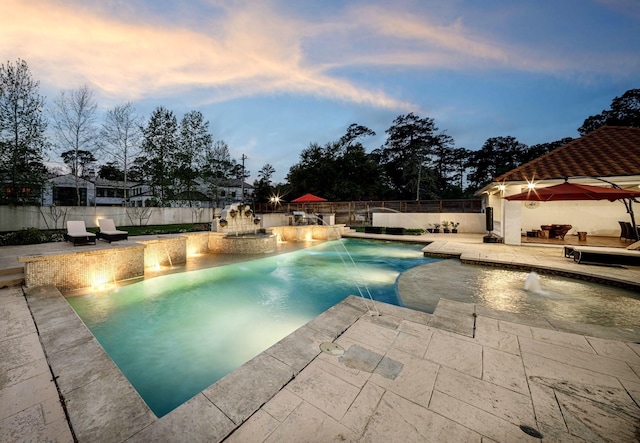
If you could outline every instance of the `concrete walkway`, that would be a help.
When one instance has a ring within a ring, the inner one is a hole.
[[[156,419],[137,395],[54,287],[31,290],[25,299],[20,288],[0,289],[0,441],[189,441],[499,441],[540,441],[529,434],[541,433],[546,441],[638,441],[640,410],[640,334],[632,330],[629,335],[616,335],[616,331],[593,331],[586,335],[563,332],[548,322],[486,309],[476,305],[441,300],[433,315],[409,309],[375,303],[381,316],[370,316],[360,299],[349,297],[161,419]],[[526,263],[552,268],[573,263],[556,248],[511,247],[483,244],[474,239],[430,244],[437,253],[459,253],[477,260]],[[640,268],[620,269],[575,264],[599,278],[604,275],[629,282],[640,281]]]

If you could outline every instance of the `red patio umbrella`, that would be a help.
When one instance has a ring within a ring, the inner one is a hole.
[[[636,198],[640,198],[640,192],[638,191],[571,183],[566,181],[563,183],[543,188],[530,190],[517,194],[504,197],[509,201],[558,201],[581,200],[607,200],[612,201],[619,200],[623,200],[631,219],[632,230],[637,241],[637,234],[634,214],[633,212],[632,203]]]
[[[579,200],[608,200],[612,201],[629,198],[640,197],[640,192],[637,191],[579,184],[565,182],[563,183],[538,189],[529,190],[522,193],[504,197],[509,201],[546,201]]]
[[[306,194],[291,201],[291,203],[303,203],[322,202],[326,202],[327,200],[309,193]]]

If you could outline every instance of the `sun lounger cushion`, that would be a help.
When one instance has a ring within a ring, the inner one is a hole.
[[[101,231],[97,234],[99,239],[103,239],[111,243],[112,241],[127,240],[128,238],[128,232],[126,231],[117,230],[114,223],[112,219],[98,219],[98,223]]]
[[[72,242],[75,246],[79,244],[96,244],[96,234],[91,233],[87,231],[84,221],[67,221],[67,233],[64,234],[65,241]]]

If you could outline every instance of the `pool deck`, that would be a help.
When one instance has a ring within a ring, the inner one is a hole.
[[[433,314],[379,303],[367,306],[380,314],[372,315],[361,299],[350,296],[161,419],[154,416],[56,289],[44,287],[25,290],[14,286],[0,291],[0,441],[116,442],[179,441],[279,442],[316,441],[541,441],[524,432],[540,432],[546,441],[638,441],[640,434],[640,330],[563,323],[488,309],[481,306],[442,299]],[[572,274],[630,284],[640,283],[640,267],[611,267],[577,264],[564,257],[562,247],[483,244],[481,235],[437,235],[427,236],[389,236],[391,240],[431,242],[424,251],[437,256],[458,256],[462,261]],[[419,301],[422,290],[419,271],[404,275],[400,289],[403,300]],[[338,344],[333,354],[320,351],[321,343]]]

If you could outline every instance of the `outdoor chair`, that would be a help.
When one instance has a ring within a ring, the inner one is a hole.
[[[563,240],[566,234],[572,227],[572,225],[564,224],[553,224],[555,225],[550,225],[549,234],[549,238],[559,238]]]
[[[92,233],[87,231],[84,221],[66,221],[67,229],[67,233],[64,234],[65,241],[72,242],[75,247],[79,244],[96,244],[96,235]]]
[[[627,237],[627,228],[624,221],[618,221],[621,230],[619,238],[622,240],[626,239]]]
[[[128,238],[128,232],[126,231],[117,230],[114,223],[113,219],[98,219],[100,230],[97,235],[98,238],[109,242],[110,244],[112,241],[127,240]]]
[[[635,241],[636,239],[636,230],[630,222],[626,222],[624,223],[626,232],[625,239],[626,240]]]

